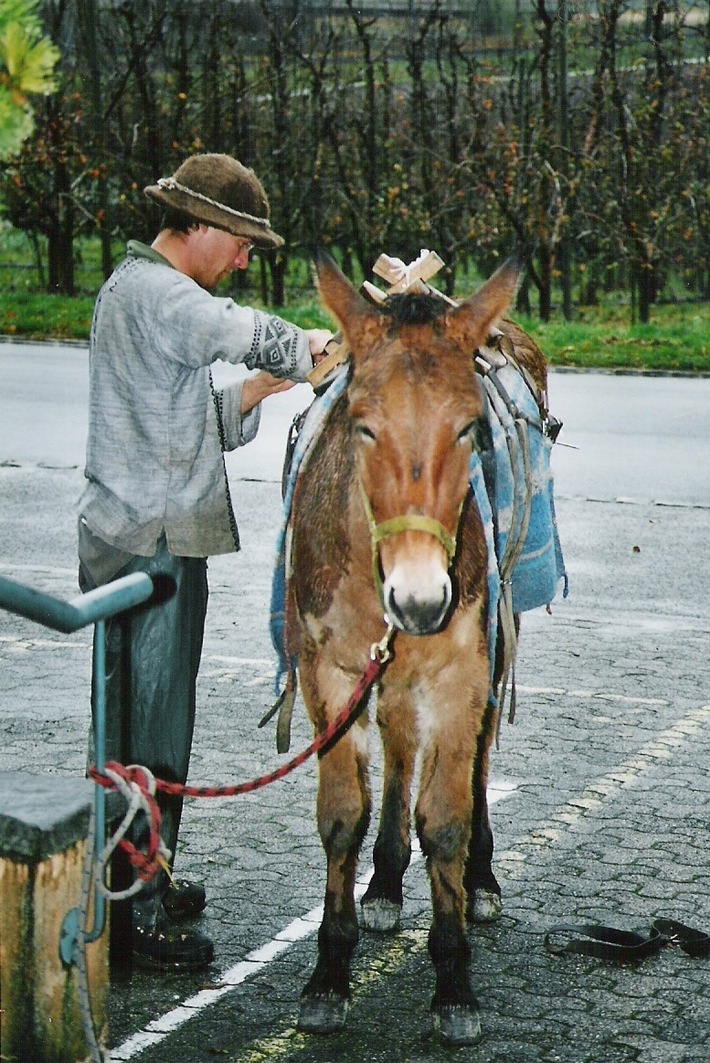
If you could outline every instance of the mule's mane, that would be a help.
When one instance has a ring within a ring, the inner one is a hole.
[[[415,326],[433,324],[447,312],[448,305],[444,300],[434,295],[424,294],[396,294],[388,297],[383,308],[383,313],[392,319],[392,323],[396,327],[411,325]]]

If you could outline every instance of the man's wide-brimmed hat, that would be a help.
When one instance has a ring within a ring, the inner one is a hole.
[[[230,156],[222,154],[203,154],[193,156],[184,162],[172,177],[162,178],[155,184],[145,188],[146,195],[160,203],[189,215],[199,222],[247,239],[258,247],[265,249],[280,247],[285,241],[270,228],[268,199],[261,183],[252,170]]]

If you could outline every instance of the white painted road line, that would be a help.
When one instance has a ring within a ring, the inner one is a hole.
[[[614,801],[622,791],[633,787],[648,774],[669,760],[698,734],[706,730],[710,721],[710,704],[705,704],[683,716],[673,725],[642,746],[604,775],[589,783],[582,792],[571,797],[551,815],[547,821],[541,823],[525,838],[515,843],[514,848],[496,853],[496,866],[504,872],[505,881],[509,882],[526,872],[525,864],[530,857],[539,858],[543,851],[562,843],[576,827],[602,809],[605,802]]]
[[[621,703],[629,703],[645,705],[669,705],[668,701],[664,699],[653,699],[589,690],[567,690],[562,688],[527,686],[517,684],[517,690],[524,693],[553,695],[557,697],[565,697],[581,699],[590,699]]]

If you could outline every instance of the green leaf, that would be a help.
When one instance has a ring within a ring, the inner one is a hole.
[[[34,124],[31,108],[18,106],[11,93],[6,87],[0,86],[0,160],[19,150],[25,139],[31,134]]]
[[[43,37],[41,24],[37,16],[38,0],[0,0],[0,160],[19,150],[24,140],[31,134],[34,124],[32,112],[26,97],[32,94],[46,94],[54,89],[54,68],[60,56],[59,51],[48,38]]]
[[[22,94],[43,93],[53,90],[53,69],[59,57],[59,53],[55,46],[46,38],[37,38],[36,33],[21,22],[7,24],[0,34],[0,61],[7,72],[10,87]]]
[[[38,6],[38,0],[0,0],[0,30],[9,23],[14,22],[22,22],[27,25],[34,24],[35,29],[39,30],[39,21],[35,13]]]

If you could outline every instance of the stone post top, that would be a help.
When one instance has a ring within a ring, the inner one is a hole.
[[[0,857],[25,862],[40,862],[71,847],[86,837],[90,813],[94,798],[94,784],[85,778],[64,778],[53,775],[39,775],[0,772]]]

